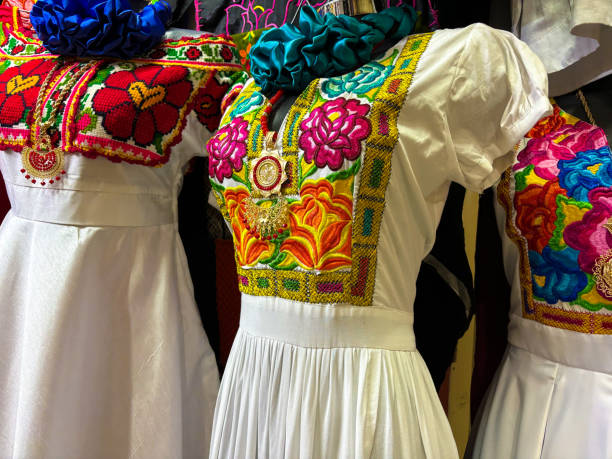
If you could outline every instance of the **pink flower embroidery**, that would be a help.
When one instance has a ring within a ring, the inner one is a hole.
[[[563,236],[567,245],[579,251],[578,262],[582,270],[586,272],[592,272],[594,264],[598,257],[604,253],[612,247],[612,236],[608,230],[603,226],[612,215],[612,191],[608,188],[600,187],[594,189],[589,192],[588,197],[589,202],[593,205],[592,209],[585,213],[582,220],[570,224],[565,228]]]
[[[361,103],[357,100],[348,100],[341,97],[327,102],[322,106],[313,110],[308,117],[300,124],[300,128],[303,132],[299,139],[299,146],[304,152],[305,161],[310,163],[314,160],[317,167],[329,166],[333,170],[339,170],[345,158],[352,161],[360,156],[362,147],[361,141],[369,135],[371,131],[370,123],[365,116],[370,110],[369,106]]]
[[[532,138],[518,156],[518,161],[512,169],[520,170],[531,164],[535,166],[534,171],[539,177],[549,180],[553,180],[559,175],[558,160],[570,160],[574,158],[577,152],[597,149],[607,145],[605,135],[601,129],[579,120],[575,125],[567,124],[558,129],[538,138]],[[558,142],[552,140],[560,138],[564,139]]]
[[[242,169],[242,158],[246,155],[247,151],[246,140],[248,136],[248,123],[242,117],[238,117],[222,128],[211,138],[206,147],[209,154],[209,175],[216,178],[220,183],[225,178],[231,177],[234,169],[238,171]]]

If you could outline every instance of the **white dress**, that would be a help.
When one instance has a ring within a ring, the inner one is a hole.
[[[555,106],[555,114],[538,125],[521,145],[516,163],[503,177],[497,189],[496,213],[502,244],[505,272],[511,288],[508,348],[481,408],[473,433],[473,452],[466,457],[510,459],[609,459],[612,455],[612,299],[607,261],[612,253],[612,239],[605,225],[611,216],[612,156],[603,130],[575,118]]]
[[[178,232],[177,201],[187,160],[202,153],[210,132],[192,109],[185,117],[185,126],[173,134],[179,141],[164,154],[172,156],[160,167],[109,161],[105,157],[88,158],[81,154],[66,154],[60,179],[29,176],[32,164],[23,163],[21,153],[8,149],[0,152],[0,167],[12,206],[0,227],[0,458],[199,458],[207,456],[218,382],[217,364],[198,315],[186,258]],[[103,90],[89,83],[92,93],[82,99],[89,117],[79,118],[70,139],[119,147],[121,155],[142,146],[148,128],[160,130],[160,118],[156,118],[156,126],[147,125],[145,117],[162,104],[181,104],[188,96],[186,81],[195,84],[195,76],[182,67],[164,67],[155,61],[115,66],[109,75],[100,69],[97,80],[107,79]],[[0,80],[12,88],[4,94],[21,95],[28,82],[41,81],[37,74],[15,74],[38,65],[38,57],[0,74]],[[96,120],[112,131],[136,125],[140,146],[130,139],[111,140],[100,127],[89,129]],[[189,46],[193,57],[217,45],[196,40],[180,46],[169,42],[165,48],[176,51]],[[2,144],[29,126],[15,123],[2,131]],[[115,102],[133,111],[111,122]],[[129,87],[101,96],[101,92],[123,83],[133,81]],[[221,99],[217,93],[207,101],[218,110]],[[176,113],[166,106],[164,117]],[[9,123],[2,110],[0,122]],[[157,80],[146,80],[151,73]]]
[[[544,68],[526,46],[511,35],[479,24],[463,29],[439,31],[402,40],[382,58],[344,76],[315,80],[293,105],[278,133],[278,146],[290,180],[282,186],[290,209],[287,223],[272,235],[251,226],[246,210],[258,192],[248,173],[258,178],[262,140],[260,116],[268,102],[250,80],[224,116],[219,130],[207,145],[214,194],[233,232],[242,302],[240,326],[223,378],[215,412],[210,458],[457,458],[453,436],[424,362],[416,350],[412,330],[415,283],[421,261],[431,248],[450,182],[454,180],[477,192],[492,184],[513,159],[512,147],[549,108]],[[444,305],[431,305],[440,309],[440,320],[444,320]]]

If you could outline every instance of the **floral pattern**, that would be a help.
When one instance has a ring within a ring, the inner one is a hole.
[[[592,205],[592,209],[585,213],[581,221],[575,222],[567,226],[564,233],[564,239],[567,245],[579,251],[578,261],[580,268],[586,272],[592,272],[593,266],[597,258],[608,250],[612,248],[612,234],[603,226],[612,216],[612,189],[608,188],[597,188],[588,193],[588,201]]]
[[[309,163],[314,162],[320,168],[327,166],[333,170],[339,170],[345,160],[354,160],[360,156],[362,148],[361,142],[370,134],[371,130],[370,122],[366,116],[370,110],[369,106],[353,99],[340,98],[329,101],[313,110],[305,120],[301,123],[300,128],[303,132],[299,139],[299,145],[304,151],[304,158]]]
[[[150,166],[158,166],[168,162],[173,147],[180,142],[190,114],[195,110],[199,122],[212,131],[217,127],[220,116],[221,92],[232,84],[235,75],[243,72],[235,55],[229,63],[222,57],[223,49],[227,47],[233,57],[235,45],[226,37],[203,34],[195,36],[164,40],[152,53],[130,60],[94,60],[78,82],[72,84],[56,120],[57,133],[52,134],[63,151],[91,157],[103,156],[113,161],[123,161]],[[59,62],[56,56],[48,52],[37,38],[29,37],[14,29],[10,23],[0,21],[0,145],[0,149],[21,151],[35,135],[32,114],[40,85],[51,68]],[[57,88],[67,83],[77,62],[64,62],[57,74],[61,79],[52,87]],[[51,97],[46,98],[44,112],[48,114],[58,91],[54,90]]]
[[[581,151],[577,153],[574,159],[568,160],[562,160],[558,162],[559,174],[559,181],[570,197],[580,201],[589,201],[588,196],[589,191],[597,187],[603,186],[608,187],[612,186],[612,163],[610,155],[610,149],[607,145],[597,150],[591,150]]]
[[[256,237],[246,228],[244,206],[245,199],[249,199],[250,195],[246,189],[242,188],[226,190],[224,194],[233,234],[237,260],[240,266],[251,266],[256,265],[259,259],[271,256],[273,252],[273,246],[270,242]]]
[[[192,83],[186,78],[187,70],[183,68],[180,72],[173,68],[166,68],[160,65],[146,65],[138,67],[132,71],[125,70],[113,73],[106,79],[104,88],[97,92],[93,98],[92,107],[97,114],[103,116],[102,126],[115,138],[125,140],[133,138],[136,143],[142,146],[146,146],[152,143],[157,132],[163,135],[168,134],[177,124],[179,117],[179,111],[186,103],[192,91]]]
[[[218,131],[207,144],[212,187],[222,213],[233,230],[240,290],[245,294],[274,296],[310,303],[347,303],[366,306],[372,304],[376,273],[377,247],[387,187],[391,175],[390,156],[398,137],[397,120],[421,55],[432,35],[424,34],[409,38],[401,51],[396,50],[380,60],[343,77],[315,80],[297,98],[284,118],[276,138],[277,153],[284,161],[287,180],[281,185],[281,196],[262,197],[255,189],[253,168],[264,151],[267,134],[263,116],[269,106],[262,91],[253,81],[239,78],[225,99],[228,105]],[[274,234],[266,233],[263,238],[255,228],[254,218],[275,220]],[[265,208],[274,209],[266,215]]]
[[[558,194],[564,195],[566,191],[559,187],[558,181],[548,182],[543,186],[533,185],[528,186],[522,191],[515,194],[515,208],[517,209],[516,222],[521,229],[523,237],[527,240],[529,247],[537,252],[541,253],[544,247],[547,246],[555,228],[556,212],[557,207],[556,200]]]
[[[304,268],[329,271],[351,266],[351,236],[353,203],[350,195],[334,189],[334,185],[326,180],[320,180],[316,182],[309,182],[302,187],[300,191],[301,200],[292,204],[290,208],[290,220],[289,224],[290,236],[284,240],[280,247],[280,252],[287,252],[291,261],[296,260],[299,265]]]
[[[231,123],[221,128],[209,142],[206,147],[209,154],[209,173],[210,177],[215,177],[219,182],[223,182],[224,178],[228,178],[232,176],[234,170],[241,170],[243,166],[242,160],[246,155],[247,151],[246,140],[248,136],[248,123],[241,117],[237,117],[231,121]]]
[[[353,93],[361,95],[381,86],[388,77],[392,69],[391,67],[383,65],[377,62],[372,62],[364,66],[358,70],[354,71],[342,76],[330,78],[323,83],[322,90],[331,97],[337,97],[344,93]]]
[[[546,324],[588,333],[609,333],[607,326],[600,326],[599,331],[593,331],[598,318],[590,318],[583,323],[579,316],[567,316],[567,320],[556,323],[552,317],[565,317],[564,314],[596,314],[603,309],[612,310],[612,303],[600,286],[594,270],[597,261],[612,249],[612,159],[605,135],[601,129],[572,117],[556,106],[553,115],[541,121],[531,130],[517,161],[499,188],[500,198],[508,213],[508,234],[521,248],[521,281],[524,292],[524,315],[536,319],[546,316]],[[539,308],[544,312],[553,309],[553,313],[535,312]],[[511,184],[506,190],[503,183]]]
[[[18,124],[24,117],[27,113],[31,112],[34,108],[40,87],[48,71],[50,70],[52,63],[41,61],[29,61],[18,67],[10,67],[0,74],[0,125],[5,126],[12,126]]]

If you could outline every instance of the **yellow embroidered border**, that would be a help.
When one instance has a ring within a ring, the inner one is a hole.
[[[370,116],[372,131],[366,141],[354,216],[352,239],[352,264],[350,272],[337,271],[323,273],[266,269],[245,269],[238,266],[239,287],[243,293],[264,296],[275,296],[309,303],[334,303],[341,302],[364,306],[371,305],[375,284],[378,238],[385,205],[385,195],[391,172],[391,157],[399,136],[397,120],[407,95],[420,58],[433,34],[420,34],[409,38],[397,59],[393,70],[379,91],[373,104]],[[292,164],[293,182],[283,191],[287,194],[299,194],[297,181],[298,141],[299,129],[295,128],[308,113],[317,94],[319,82],[315,80],[298,99],[287,116],[283,142],[284,149],[283,154]],[[249,154],[255,154],[263,144],[262,136],[253,130],[248,137]]]
[[[506,231],[511,240],[515,243],[518,249],[520,258],[519,263],[519,272],[521,288],[521,297],[523,309],[523,317],[552,327],[590,334],[612,334],[612,315],[595,314],[591,312],[571,311],[567,310],[534,300],[532,282],[527,243],[514,224],[514,208],[511,196],[510,183],[512,176],[511,169],[507,169],[503,175],[497,189],[498,195],[498,200],[506,212]]]

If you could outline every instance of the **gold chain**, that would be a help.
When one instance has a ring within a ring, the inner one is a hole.
[[[597,126],[589,106],[585,97],[581,89],[577,89],[577,96],[578,98],[581,102],[588,118],[590,123],[594,126]]]
[[[56,72],[61,68],[64,60],[59,60],[46,76],[41,86],[36,102],[35,111],[40,127],[39,134],[39,138],[42,138],[50,128],[54,125],[57,114],[66,96],[80,77],[94,65],[94,62],[89,62],[83,65],[75,72],[70,74],[69,78],[59,92],[55,100],[53,101],[51,111],[47,120],[43,123],[44,101],[47,92],[47,88]]]

